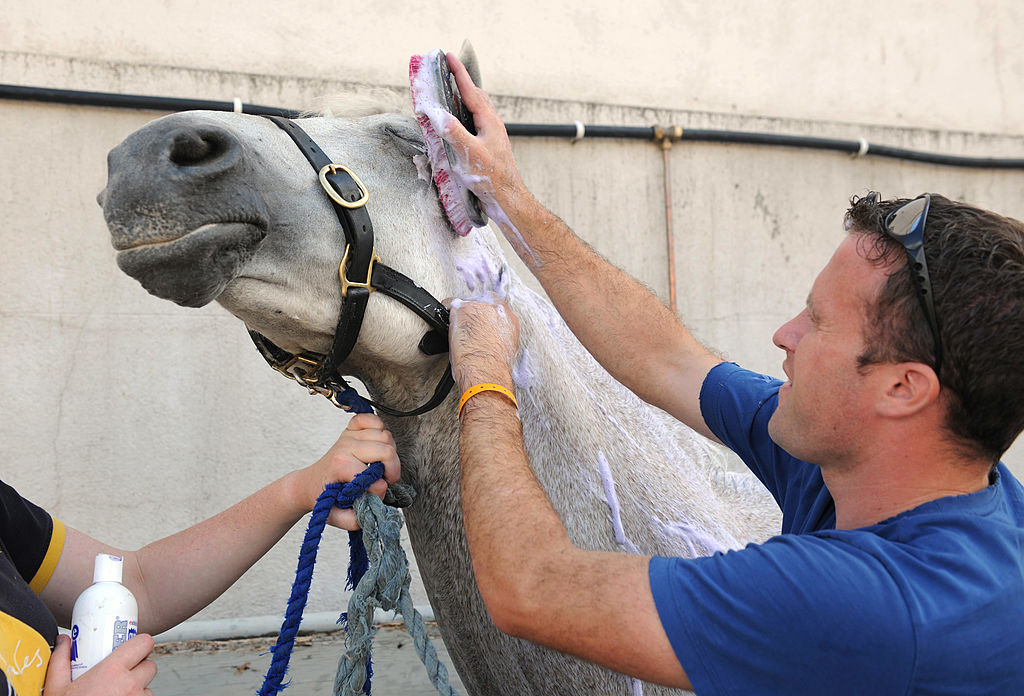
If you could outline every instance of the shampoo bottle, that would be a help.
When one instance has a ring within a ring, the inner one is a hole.
[[[94,583],[79,596],[73,608],[72,621],[71,675],[73,681],[108,655],[119,645],[137,633],[138,609],[136,600],[130,591],[121,584],[123,558],[108,554],[97,554],[94,567]]]

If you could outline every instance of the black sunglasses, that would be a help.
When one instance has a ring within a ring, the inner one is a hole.
[[[923,242],[924,229],[930,205],[930,194],[925,193],[889,213],[885,220],[885,230],[889,236],[898,241],[903,245],[909,257],[911,271],[919,290],[919,297],[933,335],[935,351],[935,369],[937,374],[942,360],[942,347],[937,319],[932,298],[932,291]]]

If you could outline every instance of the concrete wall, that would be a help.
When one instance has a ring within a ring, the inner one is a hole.
[[[0,83],[229,100],[316,109],[323,94],[363,92],[408,108],[405,88],[408,56],[474,38],[488,87],[508,121],[640,125],[662,124],[832,136],[959,154],[1024,157],[1024,44],[1024,5],[1006,2],[800,2],[682,1],[616,3],[390,3],[381,7],[344,3],[202,2],[120,3],[0,3]],[[271,372],[253,350],[240,323],[216,306],[190,311],[153,298],[117,270],[95,195],[105,184],[105,152],[157,113],[0,101],[0,240],[0,365],[0,434],[5,464],[1,476],[70,524],[113,543],[134,547],[211,515],[264,483],[319,456],[344,425],[344,415]],[[1024,218],[1024,173],[953,169],[793,149],[687,144],[670,151],[679,311],[700,338],[749,367],[779,374],[782,354],[769,342],[773,329],[801,308],[811,282],[839,240],[847,197],[873,188],[891,196],[937,191]],[[662,153],[655,145],[637,142],[517,139],[514,146],[526,181],[540,197],[607,256],[668,298]],[[301,534],[297,528],[233,589],[200,615],[207,619],[276,614],[284,608]],[[327,534],[308,612],[341,611],[346,552],[343,533]],[[1019,444],[1006,459],[1024,475],[1024,452]]]

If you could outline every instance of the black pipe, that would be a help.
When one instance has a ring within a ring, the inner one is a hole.
[[[508,123],[505,128],[510,136],[539,137],[556,137],[575,138],[578,134],[577,125],[541,124],[526,124]],[[582,127],[586,137],[629,139],[655,140],[655,129],[651,127],[613,126],[586,125]]]
[[[0,84],[0,98],[29,101],[76,105],[164,111],[208,110],[223,111],[232,111],[236,108],[234,102],[181,98],[148,96],[34,87]],[[289,118],[298,118],[303,112],[283,108],[249,104],[242,104],[243,113],[263,115],[273,115]]]
[[[674,141],[706,142],[793,147],[869,155],[954,167],[1001,169],[1024,169],[1024,158],[995,158],[948,155],[866,143],[860,140],[848,140],[792,135],[705,129],[684,129],[669,136],[658,136],[666,131],[655,127],[609,126],[591,125],[582,128],[585,137],[651,140],[657,140],[661,137]],[[81,91],[0,84],[0,98],[75,105],[168,111],[200,110],[235,111],[235,102]],[[526,124],[508,123],[506,127],[509,136],[577,138],[581,127],[574,124]],[[289,109],[251,104],[240,104],[243,113],[294,118],[301,116],[304,112]]]

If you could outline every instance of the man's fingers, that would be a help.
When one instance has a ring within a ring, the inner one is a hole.
[[[154,646],[152,636],[145,634],[138,634],[114,649],[112,653],[92,667],[75,682],[74,693],[103,694],[132,694],[147,693],[146,688],[153,680],[157,672],[157,664],[148,658]],[[45,685],[44,696],[64,694],[70,683],[70,639],[61,635],[50,658]]]
[[[382,429],[367,429],[355,431],[346,431],[339,439],[337,445],[346,450],[351,442],[375,442],[394,445],[394,437],[390,431]]]
[[[465,85],[476,87],[469,75],[467,70],[459,58],[454,53],[446,52],[446,58],[449,68],[455,76],[461,92]]]
[[[463,100],[468,108],[476,114],[478,108],[488,104],[486,93],[474,84],[466,68],[454,54],[448,53],[446,56],[449,66],[454,76]]]
[[[334,527],[351,531],[355,531],[360,529],[355,513],[353,509],[344,509],[335,507],[330,512],[326,523]]]
[[[482,136],[491,131],[493,127],[500,124],[504,133],[504,126],[493,107],[487,92],[474,84],[465,67],[453,54],[449,53],[447,59],[466,107],[473,113],[474,121],[478,135]],[[458,119],[452,118],[446,129],[446,138],[464,145],[466,140],[473,137],[461,124]]]
[[[156,662],[148,658],[155,645],[153,638],[147,634],[138,634],[116,648],[104,661],[116,661],[129,672],[130,679],[136,684],[140,690],[148,686],[156,676],[157,668]]]

